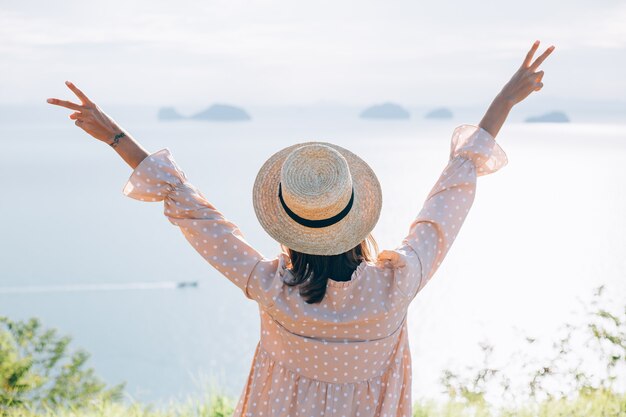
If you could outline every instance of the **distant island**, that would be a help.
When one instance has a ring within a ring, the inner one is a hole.
[[[182,116],[172,107],[164,107],[159,110],[157,117],[159,121],[168,121],[186,119],[216,121],[241,121],[250,120],[251,116],[242,108],[230,105],[222,104],[214,104],[205,110],[188,117]]]
[[[525,119],[525,122],[530,123],[543,123],[547,122],[554,123],[566,123],[571,122],[569,118],[565,113],[558,111],[554,111],[538,116],[532,116]]]
[[[160,109],[159,108],[158,116],[157,116],[159,120],[177,120],[184,119],[185,117],[181,115],[172,107],[164,107]]]
[[[410,119],[410,113],[405,109],[397,104],[389,102],[371,106],[367,108],[360,113],[360,118],[369,119]]]
[[[453,114],[451,110],[447,108],[438,108],[431,111],[425,115],[425,118],[430,119],[449,119],[453,118]]]
[[[220,104],[214,104],[207,109],[190,117],[193,119],[227,121],[231,121],[250,120],[251,118],[249,114],[244,109],[230,105]]]

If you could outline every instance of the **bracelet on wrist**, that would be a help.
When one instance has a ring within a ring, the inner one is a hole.
[[[109,143],[110,146],[114,148],[119,144],[119,139],[125,136],[126,136],[124,132],[123,132],[116,134],[114,137],[113,142]]]

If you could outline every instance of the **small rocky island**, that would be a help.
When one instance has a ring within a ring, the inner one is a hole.
[[[367,108],[360,113],[360,118],[369,119],[410,119],[410,114],[407,110],[400,106],[394,103],[387,102],[380,104],[371,106]]]
[[[250,120],[251,118],[249,114],[244,109],[234,106],[222,104],[214,104],[207,109],[190,117],[193,119],[201,120],[224,121],[233,121]]]
[[[241,121],[250,120],[251,116],[242,108],[230,105],[222,104],[214,104],[205,110],[188,117],[182,116],[172,107],[166,107],[159,109],[157,117],[159,121],[167,121],[187,119],[196,120],[219,121]]]
[[[532,116],[525,119],[525,122],[530,123],[566,123],[571,122],[569,118],[565,113],[558,111],[553,111],[551,112],[537,116]]]
[[[451,110],[447,108],[443,107],[442,108],[438,108],[433,110],[429,112],[425,115],[425,118],[430,119],[449,119],[453,118],[453,114]]]
[[[176,111],[174,107],[164,107],[159,109],[157,117],[159,121],[160,120],[166,121],[173,120],[178,120],[186,118],[180,114]]]

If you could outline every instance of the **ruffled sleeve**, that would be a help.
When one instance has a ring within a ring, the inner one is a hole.
[[[133,171],[123,189],[123,194],[134,199],[153,202],[164,201],[164,214],[173,225],[178,226],[187,240],[202,257],[222,274],[241,289],[247,298],[259,301],[265,299],[261,289],[268,285],[254,284],[250,279],[254,274],[255,269],[261,264],[266,274],[278,266],[278,261],[265,258],[246,241],[239,228],[212,205],[198,189],[188,181],[187,177],[174,160],[168,148],[164,148],[147,156]]]
[[[507,157],[504,151],[491,135],[484,129],[474,125],[468,124],[463,124],[456,128],[453,133],[451,143],[450,160],[459,157],[471,160],[476,168],[476,176],[483,176],[497,171],[508,163]]]
[[[474,201],[477,177],[496,172],[508,163],[507,156],[501,147],[487,131],[475,125],[464,124],[457,127],[453,132],[448,163],[428,195],[421,210],[411,224],[408,233],[399,246],[391,251],[382,251],[378,260],[389,260],[395,271],[395,281],[401,293],[410,301],[430,280],[444,259],[460,230]]]

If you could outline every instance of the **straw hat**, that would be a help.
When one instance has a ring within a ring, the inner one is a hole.
[[[304,253],[320,255],[336,255],[350,250],[362,242],[373,229],[379,218],[382,205],[382,192],[378,179],[368,164],[359,157],[346,149],[332,143],[312,141],[296,144],[285,148],[272,155],[259,170],[253,188],[253,204],[256,215],[263,228],[276,240],[293,250]]]

